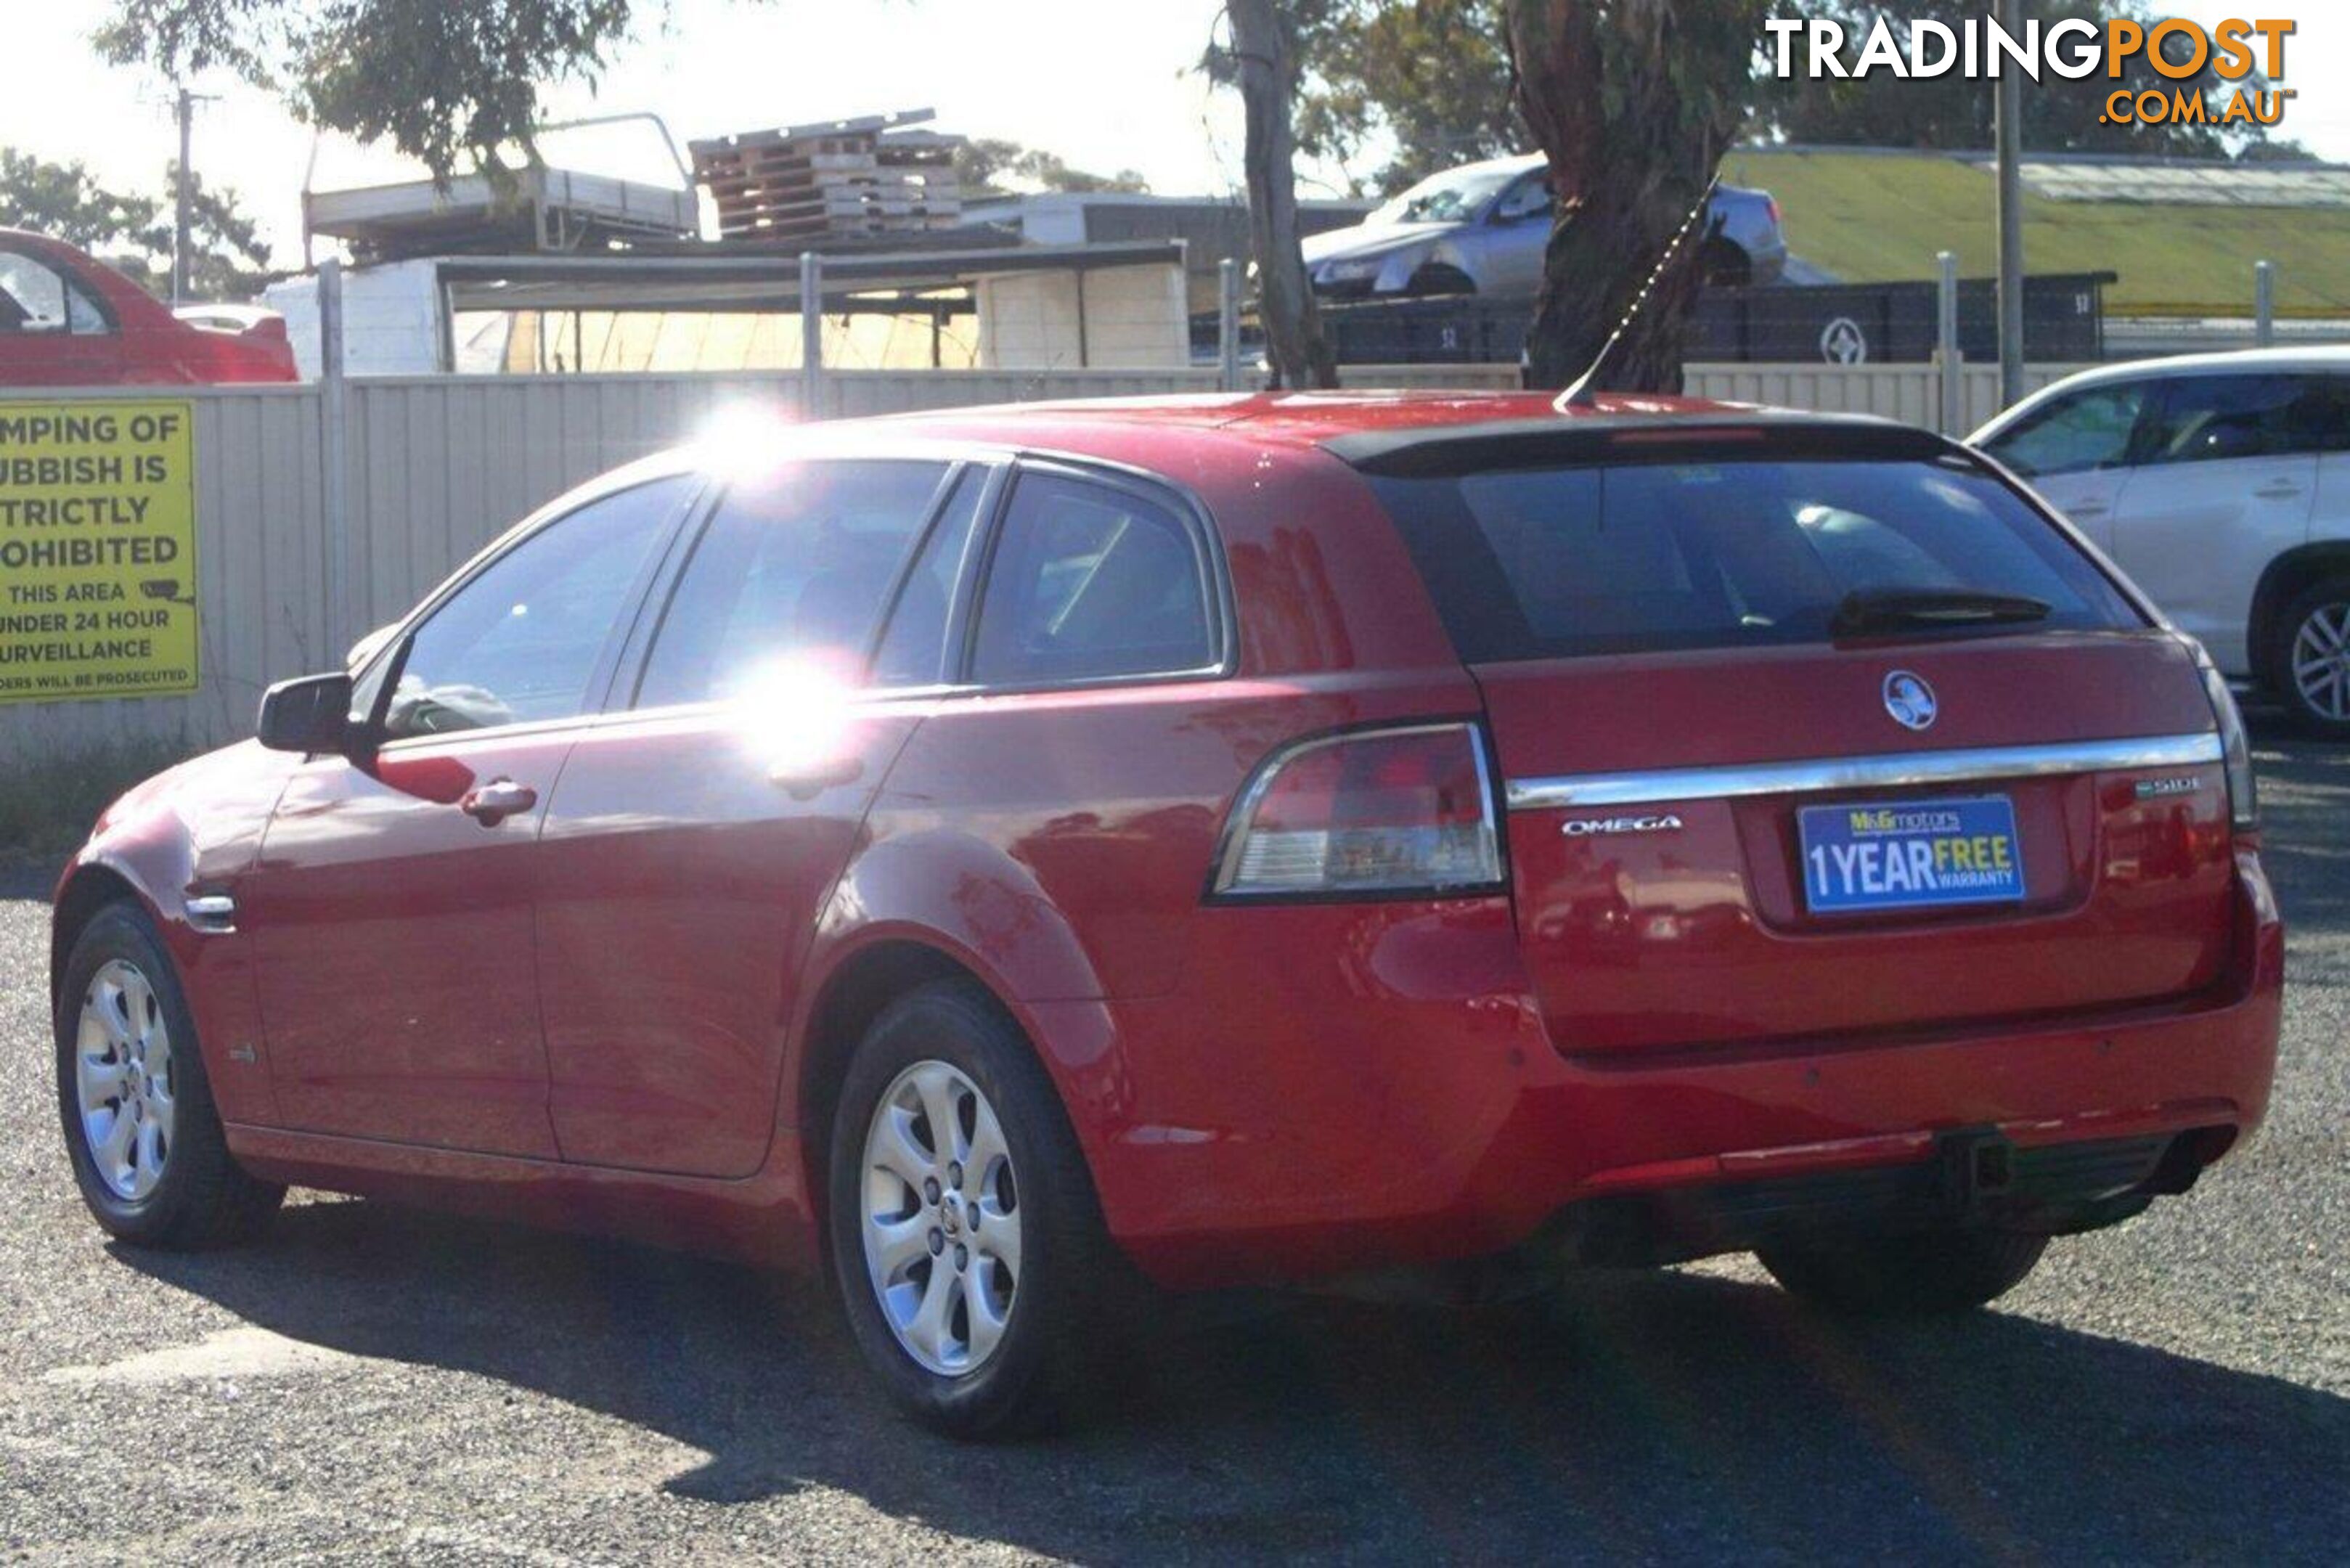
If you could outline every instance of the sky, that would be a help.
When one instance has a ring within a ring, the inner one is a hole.
[[[678,140],[914,107],[936,109],[935,130],[1009,139],[1055,152],[1081,169],[1136,168],[1162,193],[1226,192],[1239,184],[1240,118],[1230,94],[1211,93],[1194,70],[1222,8],[1218,0],[647,0],[648,26],[607,67],[596,89],[565,83],[547,94],[548,119],[643,109],[660,114]],[[169,87],[140,72],[104,66],[87,41],[110,9],[107,0],[11,0],[5,51],[0,51],[0,142],[56,161],[81,160],[109,184],[158,189],[175,150]],[[199,109],[193,162],[208,182],[236,189],[287,266],[301,261],[300,197],[315,138],[267,94],[228,78],[192,84],[220,96]],[[2240,15],[2297,16],[2283,85],[2300,89],[2281,129],[2326,157],[2350,162],[2350,6],[2333,0],[2247,6],[2233,0],[2175,0],[2157,9],[2209,22]],[[550,161],[600,171],[657,179],[667,165],[657,134],[641,125],[549,140]],[[317,180],[321,188],[380,182],[421,173],[387,153],[329,139],[317,146]],[[1344,170],[1304,170],[1306,195],[1336,188]]]

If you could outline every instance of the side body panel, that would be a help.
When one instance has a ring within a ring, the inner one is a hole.
[[[242,904],[256,932],[261,998],[280,1114],[289,1128],[458,1149],[550,1158],[556,1152],[546,1113],[547,1078],[533,965],[538,828],[573,735],[567,730],[400,743],[364,770],[338,756],[304,763],[288,784]],[[534,807],[488,826],[457,805],[471,789],[508,779],[537,792]]]
[[[2255,588],[2270,562],[2307,540],[2319,485],[2319,457],[2306,452],[2168,464],[2135,471],[2119,498],[2112,525],[2112,552],[2122,567],[2180,628],[2204,642],[2224,672],[2241,677],[2252,671],[2247,633]]]
[[[773,729],[748,727],[725,710],[621,720],[587,731],[566,768],[543,835],[536,949],[556,1138],[565,1159],[577,1163],[717,1177],[748,1177],[768,1155],[788,1023],[816,917],[859,838],[866,808],[922,714],[921,703],[880,701],[775,715]],[[800,785],[794,778],[837,764],[832,778]]]

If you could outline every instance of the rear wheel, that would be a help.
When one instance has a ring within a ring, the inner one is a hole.
[[[2350,577],[2335,577],[2311,586],[2288,605],[2272,633],[2270,664],[2277,691],[2296,722],[2306,731],[2334,740],[2350,739]]]
[[[254,1179],[235,1165],[212,1099],[195,1027],[174,967],[146,914],[130,905],[114,905],[95,916],[72,946],[55,1006],[58,1100],[68,1154],[85,1202],[104,1230],[127,1241],[164,1248],[196,1249],[244,1241],[262,1231],[284,1197],[284,1187]]]
[[[889,1005],[868,1030],[847,1071],[831,1135],[828,1202],[832,1260],[848,1324],[866,1359],[897,1404],[925,1425],[954,1437],[1022,1435],[1053,1426],[1072,1413],[1090,1366],[1106,1345],[1126,1271],[1105,1234],[1087,1169],[1055,1091],[1020,1033],[984,993],[963,982],[928,985]]]
[[[2032,1272],[2047,1246],[2046,1237],[1994,1231],[1950,1230],[1902,1235],[1785,1243],[1757,1249],[1757,1257],[1785,1289],[1809,1302],[1838,1313],[1870,1315],[1912,1315],[1959,1312],[1981,1306],[2012,1290]]]

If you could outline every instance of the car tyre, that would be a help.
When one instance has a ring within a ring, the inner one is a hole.
[[[53,1011],[61,1124],[78,1186],[100,1227],[130,1244],[172,1250],[200,1250],[246,1241],[264,1231],[284,1198],[285,1187],[252,1179],[234,1161],[212,1096],[195,1025],[178,975],[151,919],[135,905],[121,902],[100,910],[80,932],[68,954]]]
[[[846,1070],[830,1135],[827,1199],[831,1264],[847,1324],[862,1355],[898,1407],[931,1430],[966,1439],[1016,1438],[1055,1428],[1081,1412],[1134,1283],[1130,1270],[1107,1239],[1088,1170],[1056,1093],[1021,1031],[985,992],[965,981],[927,984],[889,1004],[867,1031]],[[944,1103],[955,1127],[941,1144],[926,1106]]]
[[[2030,1273],[2046,1249],[2045,1236],[1978,1230],[1948,1230],[1918,1233],[1825,1241],[1784,1242],[1758,1249],[1756,1256],[1783,1287],[1808,1303],[1845,1315],[1902,1316],[1956,1313],[1982,1306],[2011,1290]]]
[[[2335,741],[2350,740],[2350,577],[2333,577],[2311,585],[2287,605],[2271,634],[2268,664],[2275,691],[2298,728],[2319,738]]]

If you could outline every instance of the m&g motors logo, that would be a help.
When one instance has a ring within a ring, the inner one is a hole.
[[[2100,119],[2113,124],[2277,125],[2294,90],[2275,86],[2285,75],[2286,43],[2298,26],[2287,18],[2231,18],[2209,26],[2178,17],[2147,25],[2118,16],[2098,24],[2081,17],[2026,22],[2013,34],[1988,15],[1954,23],[1912,18],[1904,28],[1880,15],[1851,56],[1846,26],[1833,19],[1775,17],[1763,23],[1775,74],[1781,79],[1856,79],[1881,71],[1904,78],[1995,79],[2014,69],[2037,85],[2050,75],[2071,81],[2100,77],[2119,84],[2137,63],[2139,83],[2149,69],[2164,85],[2117,86],[2106,96]],[[2208,68],[2230,88],[2216,103],[2191,85]]]

